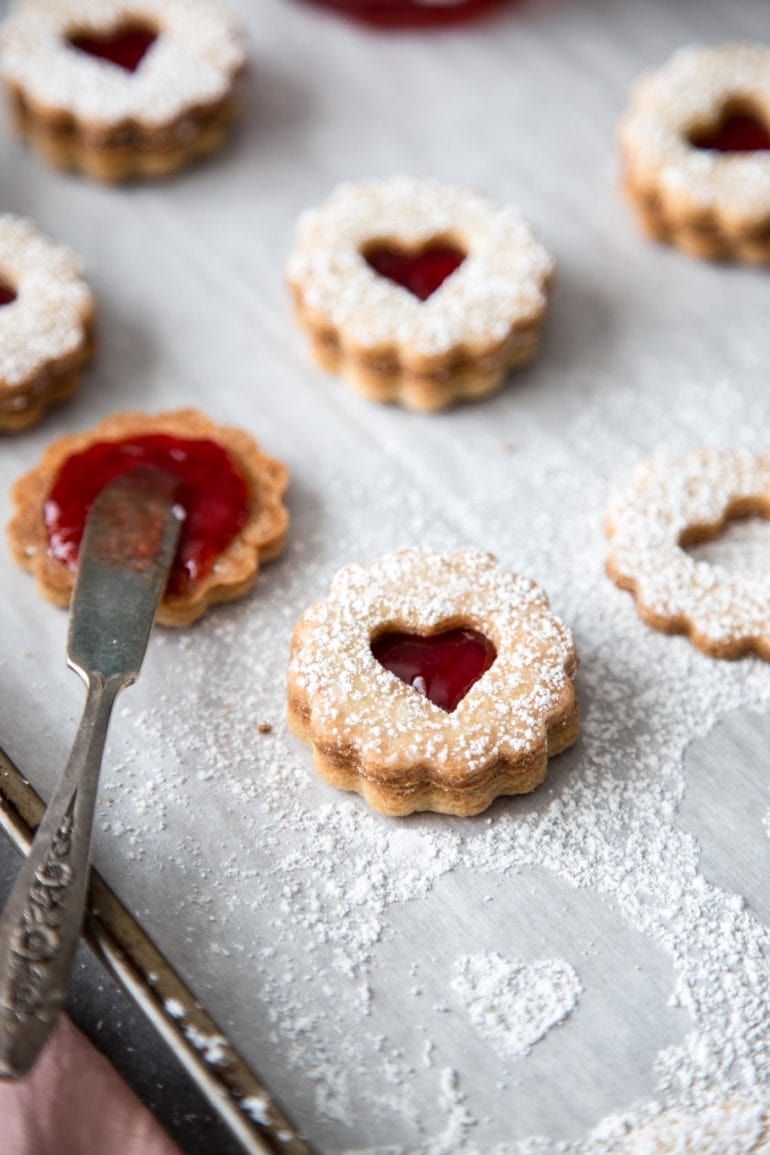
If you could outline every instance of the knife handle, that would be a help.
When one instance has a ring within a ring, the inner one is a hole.
[[[35,836],[29,854],[15,882],[0,919],[0,1076],[16,1078],[29,1071],[46,1041],[67,994],[71,969],[82,923],[88,881],[91,834],[101,764],[109,720],[115,699],[125,683],[125,679],[104,679],[97,676],[89,677],[86,704],[67,765]]]

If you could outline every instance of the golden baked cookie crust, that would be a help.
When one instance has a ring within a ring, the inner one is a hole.
[[[78,171],[97,180],[117,182],[137,177],[161,177],[222,146],[228,134],[235,112],[233,85],[246,60],[242,36],[222,6],[205,0],[73,0],[19,0],[0,29],[0,71],[9,96],[12,121],[17,133],[55,167]],[[75,34],[103,35],[132,27],[148,28],[157,38],[133,73],[73,48],[68,39]]]
[[[730,44],[719,47],[691,46],[677,52],[664,67],[641,78],[634,89],[630,106],[619,128],[625,188],[646,232],[654,239],[675,245],[693,257],[763,264],[770,262],[770,151],[732,153],[697,147],[693,142],[704,131],[717,127],[721,119],[732,111],[749,113],[770,128],[770,49],[760,44]]]
[[[83,368],[92,356],[94,345],[94,299],[84,279],[79,260],[69,249],[54,242],[39,232],[30,220],[3,213],[0,217],[0,285],[16,298],[0,307],[0,433],[17,433],[39,421],[48,407],[65,399],[78,389]]]
[[[538,350],[555,263],[516,208],[498,204],[474,190],[407,176],[339,185],[324,204],[301,215],[297,225],[294,251],[288,263],[288,277],[298,322],[309,335],[314,359],[325,369],[339,374],[368,399],[425,411],[441,410],[459,401],[488,395],[501,387],[510,369],[530,361]],[[366,260],[366,252],[381,244],[409,254],[440,244],[451,245],[464,255],[463,263],[424,301],[375,271]]]
[[[348,565],[333,580],[330,596],[307,609],[294,631],[288,683],[288,719],[294,733],[312,746],[316,769],[330,784],[360,793],[373,808],[391,816],[426,810],[465,816],[482,812],[497,796],[530,792],[545,779],[548,759],[575,742],[580,725],[574,686],[578,661],[571,632],[550,611],[547,597],[534,581],[502,570],[490,553],[468,549],[449,554],[413,547],[392,554],[371,565]],[[372,654],[371,641],[387,629],[430,635],[460,626],[477,630],[494,644],[497,658],[449,714],[384,668]]]
[[[68,606],[76,575],[66,564],[50,556],[42,507],[63,465],[71,457],[99,442],[118,441],[144,434],[169,434],[180,438],[213,440],[226,451],[248,485],[249,505],[247,521],[205,575],[180,594],[164,594],[158,613],[158,623],[169,626],[185,626],[199,619],[211,605],[236,599],[247,593],[256,580],[260,564],[276,557],[284,546],[289,520],[282,498],[290,479],[286,466],[263,453],[251,435],[238,427],[217,425],[195,409],[184,409],[152,416],[140,413],[122,413],[111,416],[88,432],[66,436],[50,444],[37,467],[16,481],[12,493],[16,511],[8,529],[12,555],[21,566],[34,574],[44,597],[60,606]]]

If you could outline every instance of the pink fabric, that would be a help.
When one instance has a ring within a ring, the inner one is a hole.
[[[181,1155],[179,1148],[168,1139],[155,1120],[109,1063],[63,1014],[38,1063],[24,1080],[14,1083],[0,1080],[0,1150],[3,1155]]]

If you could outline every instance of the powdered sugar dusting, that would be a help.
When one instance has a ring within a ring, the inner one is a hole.
[[[86,339],[85,325],[93,307],[92,295],[84,280],[79,260],[69,249],[54,242],[40,233],[31,221],[3,213],[0,217],[0,278],[16,291],[16,300],[0,309],[0,404],[11,394],[29,386],[35,377],[45,369],[79,350]]]
[[[513,328],[541,315],[554,262],[515,207],[500,205],[473,190],[409,176],[396,176],[386,180],[340,185],[323,205],[302,214],[296,228],[295,250],[288,264],[288,277],[309,311],[338,329],[343,342],[362,348],[398,346],[404,354],[444,354],[456,347],[482,354],[506,340]],[[420,301],[403,288],[376,274],[368,265],[361,251],[374,241],[383,240],[410,248],[449,236],[468,254],[462,264],[427,301]]]
[[[496,953],[465,956],[458,960],[451,987],[465,1008],[473,1025],[501,1055],[522,1058],[555,1026],[564,1020],[576,1006],[582,989],[578,975],[570,964],[562,960],[542,960],[527,964],[508,960]]]
[[[185,1015],[185,1009],[183,1004],[178,1000],[174,998],[169,998],[164,1001],[164,1006],[167,1012],[175,1019],[182,1019]]]
[[[270,1100],[265,1096],[252,1095],[243,1099],[241,1103],[241,1108],[256,1122],[264,1126],[270,1125]]]
[[[5,80],[21,88],[29,100],[43,108],[68,111],[95,125],[113,125],[134,117],[149,127],[165,125],[187,111],[219,101],[229,93],[234,75],[244,63],[245,53],[241,36],[224,8],[211,0],[19,0],[0,30],[0,71]],[[144,21],[158,30],[158,38],[134,74],[71,49],[66,42],[70,32],[106,33],[129,21]]]
[[[202,1056],[205,1062],[215,1066],[228,1062],[231,1054],[227,1041],[222,1035],[205,1033],[190,1025],[184,1028],[185,1035]]]
[[[313,742],[350,752],[364,774],[401,782],[410,775],[424,775],[426,766],[448,784],[463,785],[502,760],[514,761],[543,747],[547,724],[572,697],[569,685],[577,664],[570,630],[549,611],[547,598],[534,581],[500,569],[492,555],[471,549],[450,554],[415,548],[391,554],[371,566],[349,565],[333,579],[331,597],[310,607],[298,627],[290,670],[290,684],[308,707]],[[384,669],[371,653],[371,637],[386,628],[436,632],[458,622],[481,631],[496,645],[496,660],[451,714],[443,711]]]

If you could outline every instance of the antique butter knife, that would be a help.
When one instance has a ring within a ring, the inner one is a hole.
[[[0,1076],[22,1076],[36,1060],[66,997],[72,964],[82,922],[88,878],[90,842],[99,775],[110,715],[118,693],[138,678],[151,628],[176,550],[183,513],[174,503],[175,478],[159,471],[139,470],[116,479],[101,492],[88,514],[70,613],[67,664],[81,675],[88,687],[84,712],[65,771],[50,802],[0,919]]]

